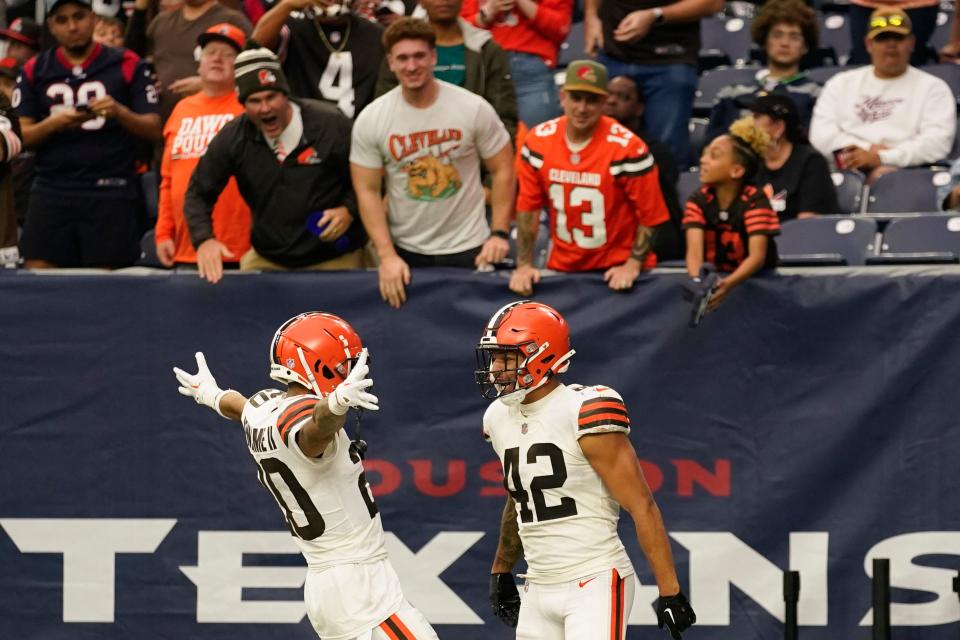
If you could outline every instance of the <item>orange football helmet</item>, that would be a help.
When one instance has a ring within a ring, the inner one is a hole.
[[[270,378],[285,383],[298,383],[322,397],[327,396],[346,378],[363,347],[360,337],[348,323],[336,315],[319,312],[307,312],[290,319],[275,332],[270,348]]]
[[[575,351],[570,348],[569,327],[561,314],[548,305],[531,301],[519,301],[504,306],[491,317],[476,348],[478,368],[475,372],[476,381],[485,399],[500,399],[508,404],[516,404],[522,401],[528,393],[542,386],[552,377],[565,372]],[[494,354],[516,351],[516,367],[494,371],[490,370]]]

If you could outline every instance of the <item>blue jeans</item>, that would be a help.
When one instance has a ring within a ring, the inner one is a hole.
[[[519,119],[529,128],[547,120],[553,119],[561,114],[553,70],[549,69],[539,56],[513,51],[507,52],[515,87]]]
[[[692,65],[681,64],[651,65],[628,63],[602,55],[599,61],[607,67],[610,78],[621,75],[630,77],[636,82],[645,99],[644,129],[653,137],[668,145],[677,162],[678,166],[685,169],[689,166],[689,121],[692,115],[693,102],[698,81],[697,69]]]

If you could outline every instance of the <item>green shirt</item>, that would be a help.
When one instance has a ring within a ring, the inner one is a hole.
[[[435,77],[439,79],[461,87],[465,84],[465,46],[464,44],[449,46],[437,46],[438,60],[437,64],[434,70]]]

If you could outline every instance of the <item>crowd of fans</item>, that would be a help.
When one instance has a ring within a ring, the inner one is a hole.
[[[698,277],[706,260],[725,273],[712,304],[756,271],[776,265],[775,235],[787,220],[840,212],[831,170],[861,171],[867,184],[899,168],[947,161],[954,144],[958,104],[948,84],[911,63],[923,62],[939,6],[924,2],[874,4],[858,0],[849,8],[854,65],[820,85],[806,73],[819,52],[818,14],[801,0],[770,0],[758,8],[751,33],[762,61],[751,81],[730,84],[717,93],[700,159],[692,158],[688,127],[697,86],[700,20],[724,10],[724,0],[679,0],[658,6],[644,0],[510,0],[185,0],[180,6],[137,0],[129,10],[98,16],[89,0],[46,0],[43,24],[18,15],[0,33],[6,56],[0,63],[0,260],[5,266],[119,268],[137,263],[146,231],[161,265],[195,270],[214,283],[225,270],[378,269],[382,296],[393,307],[404,303],[411,267],[490,268],[508,261],[515,236],[513,291],[529,296],[540,276],[535,248],[543,219],[553,245],[546,267],[561,271],[602,271],[613,289],[629,289],[642,269],[667,260],[685,260],[690,276]],[[558,89],[559,49],[582,9],[585,59],[568,64]],[[960,206],[960,160],[937,196],[944,210]],[[701,185],[684,203],[677,195],[678,175],[698,165]],[[941,50],[944,61],[957,60],[958,41]],[[155,213],[144,205],[158,197]]]

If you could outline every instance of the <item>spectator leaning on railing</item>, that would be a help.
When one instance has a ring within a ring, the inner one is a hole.
[[[539,225],[540,210],[549,210],[552,246],[546,267],[553,270],[568,272],[599,271],[612,290],[630,290],[643,268],[654,267],[656,260],[651,251],[655,231],[670,219],[660,188],[657,167],[645,143],[617,121],[603,114],[607,99],[607,72],[603,66],[593,61],[579,60],[568,65],[560,100],[566,115],[537,125],[524,138],[518,169],[520,189],[517,205],[517,266],[510,280],[509,289],[522,296],[530,296],[541,275],[533,262],[533,249]]]
[[[512,144],[502,122],[486,100],[464,89],[436,79],[432,73],[437,61],[435,31],[421,19],[402,18],[385,30],[384,41],[390,67],[401,84],[374,101],[356,120],[350,154],[351,171],[363,222],[379,258],[379,281],[382,298],[395,308],[404,303],[411,276],[410,267],[443,266],[470,268],[502,261],[509,251],[508,230],[515,192]],[[480,179],[481,162],[491,175],[492,232],[485,217],[484,194]],[[387,191],[386,206],[380,192],[385,175]]]
[[[196,264],[197,259],[183,212],[184,200],[191,176],[213,137],[229,122],[245,111],[238,101],[234,83],[234,67],[236,58],[246,42],[242,30],[226,22],[212,27],[197,39],[201,50],[198,72],[201,82],[201,91],[180,101],[165,124],[159,200],[159,213],[155,231],[155,240],[158,259],[166,267],[176,264]],[[235,178],[231,178],[220,195],[212,212],[214,237],[228,247],[234,257],[225,261],[237,268],[241,256],[250,248],[251,217],[249,208],[239,192]]]
[[[769,143],[768,135],[755,124],[751,115],[733,123],[727,134],[715,138],[705,150],[700,161],[701,188],[687,200],[684,218],[687,246],[686,267],[691,278],[699,278],[705,262],[713,264],[723,274],[712,294],[708,309],[715,310],[734,287],[740,284],[762,269],[774,268],[777,263],[776,246],[773,237],[781,232],[779,222],[767,199],[753,181],[762,161],[761,155]]]
[[[158,142],[163,134],[157,110],[157,95],[145,63],[132,52],[102,46],[91,40],[96,19],[88,0],[49,0],[47,24],[60,46],[33,57],[23,68],[14,101],[19,115],[25,144],[36,149],[36,177],[20,243],[26,267],[119,267],[131,265],[139,256],[139,243],[144,224],[141,193],[135,167],[136,139]]]
[[[915,43],[909,17],[899,8],[881,8],[873,12],[866,42],[873,64],[837,74],[826,83],[816,104],[810,132],[811,143],[825,156],[834,158],[840,168],[857,169],[870,174],[871,179],[894,168],[932,163],[945,158],[951,148],[957,123],[955,98],[944,81],[909,65],[910,53]]]
[[[239,189],[252,211],[251,249],[239,259],[241,270],[282,270],[295,269],[328,270],[362,268],[365,236],[356,215],[356,200],[350,186],[349,162],[351,121],[330,104],[312,100],[289,99],[289,86],[276,56],[264,47],[244,50],[235,60],[236,91],[246,113],[226,124],[212,140],[192,176],[185,199],[184,212],[197,253],[199,275],[214,283],[222,277],[222,259],[234,257],[232,251],[215,237],[211,217],[214,206],[232,176],[236,178]]]

